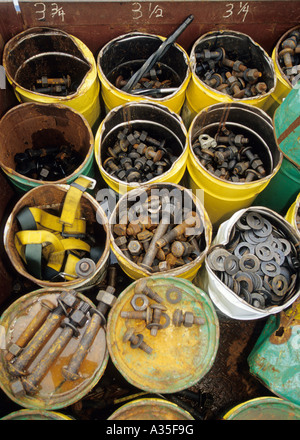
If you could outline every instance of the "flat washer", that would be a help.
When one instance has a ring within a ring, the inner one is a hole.
[[[172,304],[176,304],[180,302],[182,298],[182,290],[176,287],[170,287],[166,292],[166,299]],[[174,293],[176,295],[171,295]]]

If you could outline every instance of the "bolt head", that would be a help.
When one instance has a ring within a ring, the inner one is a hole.
[[[185,312],[184,316],[184,320],[183,325],[186,327],[191,327],[193,325],[194,321],[194,316],[192,312]]]
[[[97,301],[102,302],[110,307],[112,307],[116,301],[116,297],[114,296],[115,288],[111,287],[113,286],[108,286],[109,288],[109,292],[107,287],[107,290],[100,290],[97,295],[96,298]]]

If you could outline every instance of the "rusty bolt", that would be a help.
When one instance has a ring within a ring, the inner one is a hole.
[[[132,311],[121,311],[121,317],[127,319],[138,319],[145,320],[147,324],[151,323],[152,321],[153,313],[153,309],[149,307],[148,306],[146,310]]]
[[[150,298],[159,303],[162,303],[163,301],[162,297],[161,297],[149,287],[147,285],[147,280],[145,279],[141,279],[137,281],[137,282],[134,289],[135,294],[144,294],[148,296]]]
[[[162,314],[163,311],[167,310],[167,308],[161,304],[152,304],[149,306],[153,309],[153,313],[152,322],[150,322],[146,327],[150,329],[150,333],[152,336],[156,336],[157,334],[158,328],[159,330],[162,326],[160,323],[160,321]]]
[[[202,325],[206,322],[205,321],[204,319],[200,317],[196,317],[192,312],[187,312],[183,313],[183,311],[179,309],[176,309],[173,314],[172,322],[176,327],[180,327],[182,324],[186,327],[190,327],[194,324],[198,325]]]
[[[183,256],[187,256],[194,252],[195,250],[193,246],[188,242],[175,241],[172,243],[171,250],[172,254],[176,257],[179,258]]]
[[[245,147],[241,152],[241,154],[243,154],[249,159],[251,167],[256,170],[263,176],[267,175],[266,174],[266,172],[263,166],[263,164],[262,162],[256,154],[253,154],[251,147]]]
[[[168,232],[156,242],[156,246],[157,248],[161,248],[172,241],[173,240],[177,238],[181,235],[185,233],[186,229],[195,226],[197,222],[197,218],[191,215],[187,218],[180,224],[176,226]]]
[[[115,173],[119,171],[121,171],[120,170],[119,166],[115,164],[114,159],[113,157],[109,157],[104,161],[103,166],[105,170],[107,166],[108,167]]]
[[[246,176],[245,181],[248,182],[255,180],[257,180],[261,178],[261,175],[255,170],[250,168],[245,171]]]
[[[135,329],[131,328],[126,331],[126,332],[123,337],[123,342],[124,342],[130,341],[130,343],[131,348],[139,348],[148,354],[152,354],[152,348],[147,344],[143,341],[143,335],[139,334],[134,334],[134,330]]]
[[[293,64],[291,55],[294,53],[294,50],[288,47],[285,48],[279,52],[279,57],[282,57],[285,65],[287,68],[291,68]]]
[[[142,247],[141,243],[137,240],[131,240],[128,244],[128,250],[131,254],[135,256],[140,255],[141,251],[142,251]]]

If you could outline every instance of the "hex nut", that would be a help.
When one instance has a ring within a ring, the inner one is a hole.
[[[26,393],[22,382],[21,379],[18,379],[10,383],[11,387],[11,390],[14,396],[17,397],[22,397],[26,395]]]
[[[111,287],[113,286],[108,286],[107,290],[100,290],[97,295],[96,298],[97,301],[100,301],[109,306],[112,307],[116,301],[116,297],[114,296],[115,288]]]
[[[19,356],[17,355],[21,352],[22,348],[18,345],[16,343],[12,343],[9,347],[8,349],[9,353],[10,353],[15,356]]]
[[[183,325],[186,327],[191,327],[193,325],[194,321],[194,316],[192,312],[185,312],[184,316],[184,320]]]
[[[79,327],[83,327],[85,324],[87,320],[87,317],[85,313],[80,310],[75,310],[71,317],[72,321],[78,325]]]
[[[75,295],[70,292],[65,291],[61,293],[59,297],[59,300],[69,307],[74,307],[77,301],[77,299]]]

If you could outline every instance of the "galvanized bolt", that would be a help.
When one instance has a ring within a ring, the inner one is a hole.
[[[103,162],[103,166],[105,170],[107,166],[108,167],[115,173],[119,171],[120,171],[120,167],[115,164],[114,159],[113,157],[109,157]]]

